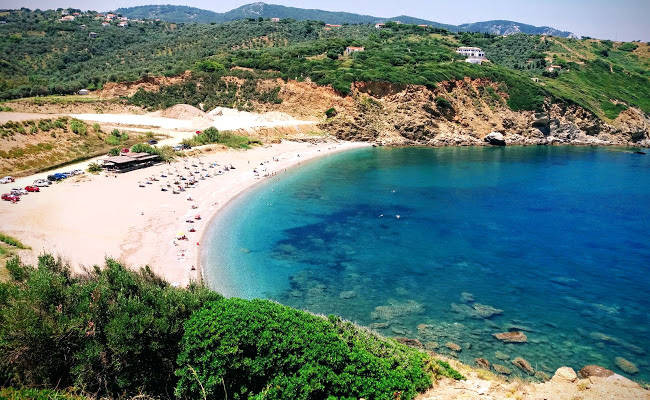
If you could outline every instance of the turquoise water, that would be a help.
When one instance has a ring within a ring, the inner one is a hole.
[[[510,368],[515,376],[522,373],[509,361],[519,356],[529,361],[536,370],[550,374],[563,364],[576,368],[597,363],[637,380],[650,381],[650,317],[650,241],[650,158],[617,149],[566,147],[511,147],[507,148],[379,148],[355,150],[320,159],[265,182],[231,203],[209,228],[204,259],[208,284],[228,296],[271,298],[291,306],[325,314],[335,313],[387,335],[417,338],[428,347],[470,363],[478,356]],[[529,342],[520,344],[502,343],[491,334],[524,329]],[[615,357],[622,357],[638,366],[637,374],[628,374],[616,365]],[[454,353],[445,346],[448,341],[458,344],[463,350]]]

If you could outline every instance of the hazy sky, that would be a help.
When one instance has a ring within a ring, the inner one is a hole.
[[[637,40],[650,41],[650,0],[454,0],[326,0],[270,0],[266,2],[304,8],[316,8],[334,11],[345,11],[384,17],[407,15],[444,23],[457,24],[495,19],[506,19],[539,26],[545,25],[587,36],[620,40]],[[0,0],[0,8],[14,8],[25,7],[33,9],[39,8],[44,9],[66,7],[104,11],[127,6],[154,4],[171,4],[192,6],[222,12],[253,2],[252,0],[131,0],[105,1],[101,0]]]

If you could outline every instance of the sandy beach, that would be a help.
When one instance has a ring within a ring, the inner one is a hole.
[[[284,141],[280,143],[246,150],[222,149],[148,168],[117,175],[104,173],[94,175],[86,173],[52,185],[38,193],[32,193],[23,197],[19,203],[0,202],[2,231],[19,238],[33,248],[31,258],[26,262],[34,262],[39,253],[48,252],[64,257],[76,272],[95,265],[102,265],[105,257],[115,258],[134,268],[149,265],[152,270],[173,284],[183,286],[200,278],[199,252],[202,235],[210,220],[225,204],[248,188],[265,179],[264,175],[272,175],[320,156],[369,145],[365,143],[335,142],[313,143]],[[177,174],[197,177],[199,185],[174,195],[171,188],[166,191],[161,190],[168,182],[172,187]],[[12,184],[2,185],[3,193],[11,188],[30,184],[37,176],[24,177]],[[176,240],[180,232],[185,233],[188,240]],[[225,172],[223,167],[232,165],[236,168]],[[203,179],[198,177],[206,174],[212,175]],[[256,168],[260,171],[257,175],[252,171]],[[158,180],[146,184],[153,177]],[[188,232],[192,226],[196,232]],[[78,166],[67,166],[72,170]]]

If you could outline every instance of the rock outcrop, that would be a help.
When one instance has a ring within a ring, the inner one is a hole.
[[[608,377],[614,375],[614,372],[610,370],[600,366],[596,365],[587,365],[578,372],[578,376],[582,378],[597,377]]]
[[[529,362],[521,357],[516,357],[516,358],[512,360],[512,364],[514,365],[523,371],[529,374],[534,374],[534,370]]]
[[[552,379],[552,380],[556,381],[558,380],[560,381],[575,382],[577,378],[577,375],[573,369],[569,367],[561,367],[556,370],[556,371]]]
[[[523,332],[519,331],[512,331],[510,332],[506,332],[493,334],[494,337],[504,342],[509,343],[527,343],[527,336]]]
[[[503,134],[502,134],[498,132],[492,132],[490,133],[484,137],[484,141],[491,145],[498,146],[506,146],[506,142],[504,138]]]

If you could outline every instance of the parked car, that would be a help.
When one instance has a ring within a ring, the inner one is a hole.
[[[16,180],[12,177],[10,176],[6,176],[0,179],[0,184],[5,184],[14,182]]]
[[[196,133],[197,135],[203,133],[199,130],[197,130]]]
[[[124,148],[120,151],[123,153],[129,153],[130,150],[128,148]]]
[[[148,144],[153,145],[159,144],[158,143],[158,141],[154,139],[152,139],[148,141]]]
[[[174,152],[175,151],[179,151],[183,150],[183,146],[181,145],[177,145],[173,147]]]
[[[48,176],[47,179],[50,181],[59,181],[67,178],[68,176],[68,174],[64,173],[56,173]]]
[[[69,172],[68,175],[73,176],[78,175],[83,173],[84,172],[80,169],[76,169],[74,170]]]
[[[33,185],[40,187],[47,187],[51,184],[50,183],[48,180],[44,179],[38,179],[33,182]]]
[[[20,188],[14,188],[11,190],[11,194],[14,195],[19,196],[28,194],[28,191],[24,189]]]
[[[16,202],[20,200],[20,197],[18,196],[13,195],[9,193],[6,193],[1,196],[1,199],[7,201]]]
[[[191,146],[188,144],[182,144],[182,148],[185,149],[191,149]]]
[[[24,190],[26,190],[28,192],[40,192],[40,190],[38,186],[26,186]]]

